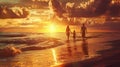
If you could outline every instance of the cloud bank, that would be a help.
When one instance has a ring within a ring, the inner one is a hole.
[[[92,17],[105,16],[120,17],[120,4],[118,3],[114,3],[113,5],[112,0],[91,0],[84,2],[80,2],[79,4],[75,2],[66,2],[64,7],[64,4],[60,4],[63,3],[58,0],[50,0],[51,4],[53,5],[51,6],[54,12],[55,13],[57,13],[55,14],[59,16],[63,15],[64,12],[67,11],[65,12],[69,14],[69,17]]]
[[[28,10],[25,8],[14,9],[10,8],[12,9],[5,7],[0,7],[0,18],[4,19],[9,18],[26,18],[29,14]]]

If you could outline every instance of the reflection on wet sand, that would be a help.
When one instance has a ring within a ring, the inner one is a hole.
[[[55,49],[52,49],[52,51],[53,59],[55,63],[54,63],[56,66],[58,62],[57,61],[56,53]]]
[[[67,45],[66,49],[67,47],[68,56],[72,56],[72,51],[70,43],[69,42],[65,44]]]
[[[83,39],[82,42],[82,50],[84,54],[85,57],[89,57],[88,46],[88,44],[87,39]]]
[[[79,41],[67,41],[64,46],[60,46],[62,47],[52,49],[52,52],[54,63],[55,66],[59,64],[64,63],[72,62],[85,59],[85,58],[89,57],[88,44],[87,39],[82,39],[84,40],[77,42]]]

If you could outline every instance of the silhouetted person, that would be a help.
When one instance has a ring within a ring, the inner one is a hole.
[[[73,34],[73,39],[75,42],[76,38],[76,31],[74,29]]]
[[[87,57],[89,56],[88,51],[88,43],[85,38],[84,40],[83,38],[82,43],[82,50],[86,58]]]
[[[67,25],[66,30],[67,41],[68,39],[69,41],[70,34],[70,30],[69,25]]]
[[[87,29],[85,25],[86,24],[82,24],[81,28],[81,32],[82,38],[85,38],[86,36]]]

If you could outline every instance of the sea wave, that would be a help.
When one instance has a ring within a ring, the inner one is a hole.
[[[34,50],[38,50],[50,48],[58,46],[63,44],[60,39],[47,36],[44,36],[44,34],[38,34],[28,33],[30,34],[26,33],[21,34],[23,33],[8,33],[6,34],[0,34],[1,37],[2,35],[2,38],[0,40],[0,47],[1,45],[4,49],[4,47],[13,46],[18,48],[22,50],[23,51]]]

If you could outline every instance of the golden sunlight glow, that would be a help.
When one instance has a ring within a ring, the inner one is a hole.
[[[64,32],[65,27],[64,29],[65,26],[64,25],[53,22],[49,21],[44,22],[48,24],[45,25],[45,29],[44,32],[50,33],[63,32]]]
[[[54,23],[52,23],[50,22],[47,26],[47,32],[53,33],[58,32],[64,32],[64,27],[66,26]]]
[[[119,3],[120,3],[120,0],[112,0],[112,4]]]
[[[56,26],[54,24],[50,24],[49,27],[49,32],[56,32]]]
[[[112,0],[112,4],[114,4],[116,2]]]

